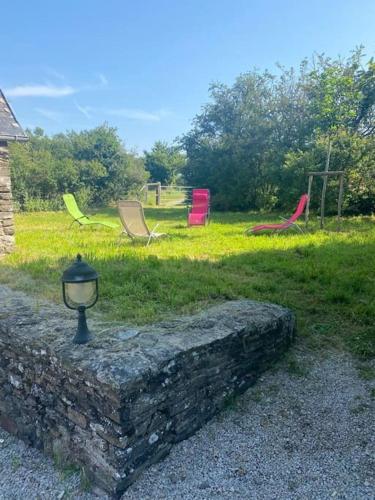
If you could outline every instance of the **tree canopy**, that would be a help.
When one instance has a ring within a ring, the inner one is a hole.
[[[28,210],[37,209],[53,209],[61,206],[61,195],[66,192],[74,192],[82,205],[99,204],[117,199],[141,187],[147,178],[143,160],[133,154],[126,151],[119,138],[115,129],[105,124],[94,129],[77,132],[73,131],[49,137],[45,135],[43,129],[37,128],[33,131],[28,130],[29,142],[25,144],[12,144],[11,165],[14,197],[20,208]]]
[[[210,87],[211,100],[195,118],[192,129],[182,138],[181,143],[186,150],[187,162],[184,172],[188,184],[211,188],[213,203],[218,209],[259,209],[290,206],[306,188],[306,173],[310,170],[324,170],[328,138],[332,144],[332,164],[338,169],[347,171],[347,186],[345,204],[348,210],[369,212],[375,209],[375,138],[375,64],[372,59],[363,66],[363,49],[357,49],[349,58],[334,60],[318,55],[311,61],[304,60],[298,70],[284,68],[280,66],[278,75],[255,70],[239,76],[231,87],[217,82]]]
[[[186,161],[185,156],[181,153],[181,149],[175,145],[170,146],[165,142],[157,141],[154,145],[150,152],[145,151],[145,168],[150,174],[150,180],[153,182],[160,182],[163,184],[177,184],[181,179],[181,173]]]
[[[375,210],[375,63],[373,59],[365,62],[361,47],[345,59],[333,59],[317,54],[312,60],[304,60],[297,69],[279,66],[277,74],[254,70],[239,76],[231,86],[216,82],[210,86],[210,100],[195,118],[191,130],[172,145],[159,141],[142,158],[126,150],[115,129],[106,124],[90,130],[48,136],[39,128],[27,132],[31,140],[26,144],[12,144],[11,167],[15,201],[21,209],[52,209],[61,206],[61,194],[68,191],[75,193],[81,204],[95,204],[106,203],[136,192],[148,179],[165,184],[181,183],[210,189],[214,208],[224,210],[238,210],[283,208],[290,210],[307,187],[307,171],[324,170],[330,150],[330,169],[345,170],[345,187],[344,208],[348,212],[369,213]],[[328,211],[333,208],[337,194],[335,190],[329,190],[327,204]],[[312,206],[317,205],[320,187],[317,181],[312,194]]]

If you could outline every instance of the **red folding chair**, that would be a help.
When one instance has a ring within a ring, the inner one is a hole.
[[[298,226],[295,222],[303,213],[305,209],[308,199],[308,195],[304,193],[301,197],[297,206],[296,210],[293,214],[289,219],[284,219],[285,221],[284,223],[276,224],[265,224],[252,227],[245,231],[245,234],[249,232],[253,233],[264,230],[273,230],[278,231],[287,229],[292,226],[296,228],[300,231],[303,232],[300,226]]]
[[[192,189],[192,204],[191,209],[188,215],[188,226],[199,225],[207,225],[209,218],[210,207],[209,209],[210,201],[210,193],[208,189]]]

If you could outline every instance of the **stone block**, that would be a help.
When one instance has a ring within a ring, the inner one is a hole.
[[[13,221],[13,211],[11,191],[11,184],[9,164],[9,156],[6,142],[0,142],[0,254],[8,253],[12,251],[14,247],[14,241],[13,234],[14,236]]]
[[[3,225],[3,229],[4,235],[13,236],[15,232],[14,229],[13,225]]]

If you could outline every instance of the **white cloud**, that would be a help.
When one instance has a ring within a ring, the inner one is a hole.
[[[21,85],[10,88],[4,90],[5,95],[11,97],[61,97],[74,94],[78,91],[70,86],[62,86],[60,87],[47,84],[49,85]]]
[[[108,83],[109,83],[107,78],[104,74],[100,73],[99,72],[98,76],[101,84],[104,86],[108,85]]]
[[[138,109],[128,108],[97,108],[89,106],[82,106],[76,102],[75,105],[78,111],[83,114],[86,118],[90,119],[94,115],[99,115],[103,114],[111,116],[120,117],[136,120],[152,122],[156,122],[160,121],[162,117],[166,116],[166,113],[163,111],[153,113]]]
[[[48,67],[44,67],[44,71],[49,75],[56,79],[61,80],[66,80],[65,75],[55,69],[51,67],[47,66]]]
[[[158,114],[160,117],[161,118],[167,117],[173,115],[173,112],[167,109],[163,108],[158,111]]]
[[[92,107],[88,106],[81,106],[77,103],[75,103],[76,108],[88,119],[90,119],[92,115],[91,113],[95,110]]]
[[[105,108],[89,106],[85,106],[75,102],[75,108],[89,120],[95,116],[101,116],[105,115],[115,117],[120,117],[132,120],[135,120],[147,122],[159,122],[163,119],[174,114],[169,109],[162,108],[154,112],[151,112],[137,108]]]
[[[118,116],[131,119],[145,121],[153,122],[157,122],[161,120],[161,116],[159,112],[153,113],[142,110],[126,108],[120,108],[118,109],[107,109],[106,112],[109,115],[114,116]]]
[[[62,113],[51,110],[44,108],[35,108],[35,111],[44,117],[48,119],[56,122],[60,122],[63,117],[63,115]]]

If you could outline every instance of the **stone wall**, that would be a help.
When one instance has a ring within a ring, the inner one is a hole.
[[[14,233],[13,214],[12,201],[11,186],[9,164],[9,157],[7,143],[0,141],[0,255],[12,251],[14,244]]]
[[[173,445],[191,435],[225,406],[234,396],[243,392],[288,348],[294,336],[294,317],[290,310],[277,306],[245,300],[229,302],[211,308],[199,314],[137,329],[126,327],[108,328],[98,322],[91,326],[96,336],[88,345],[78,346],[71,343],[77,319],[62,308],[34,301],[23,294],[0,285],[0,423],[3,428],[48,453],[84,466],[88,477],[97,485],[116,498],[134,481],[144,468],[166,456]]]

